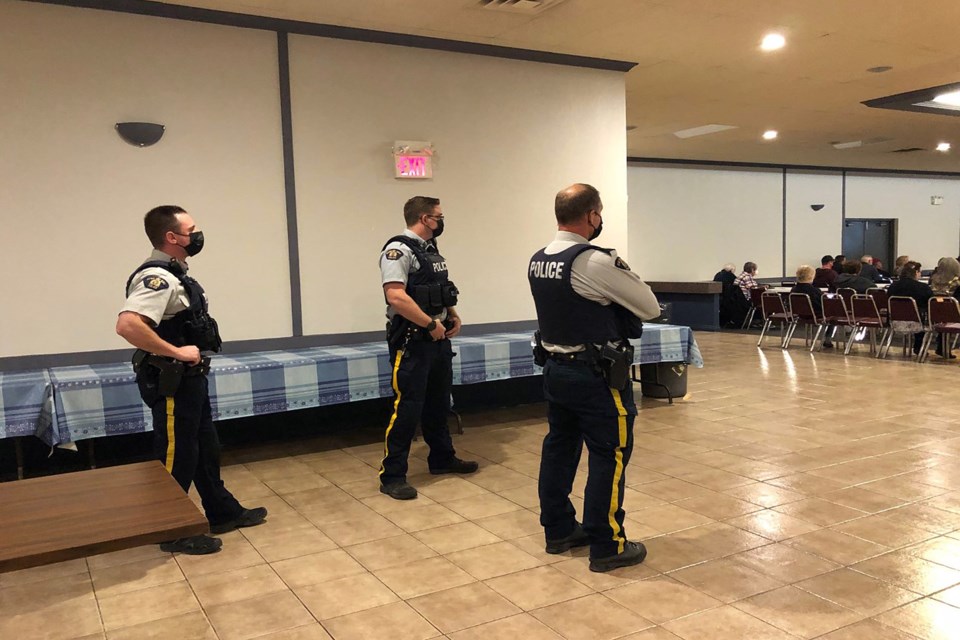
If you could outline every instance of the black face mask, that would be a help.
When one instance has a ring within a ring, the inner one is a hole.
[[[595,227],[591,235],[591,236],[587,239],[591,241],[595,239],[601,234],[603,226],[603,221],[601,216],[601,221],[599,225]]]
[[[188,244],[183,247],[188,256],[192,257],[198,254],[202,249],[204,245],[204,236],[202,231],[195,231],[188,234],[175,234],[180,236],[189,237],[190,240]]]
[[[444,228],[444,220],[441,218],[434,218],[437,224],[437,228],[432,230],[432,236],[434,239],[438,237],[443,234]]]

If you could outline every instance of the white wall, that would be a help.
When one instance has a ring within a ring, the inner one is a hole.
[[[926,269],[932,269],[943,256],[958,256],[958,240],[960,236],[960,180],[931,177],[883,177],[859,175],[847,175],[847,218],[889,218],[898,220],[898,236],[897,253],[919,260]],[[931,205],[930,197],[936,195],[944,196],[943,204],[937,206]]]
[[[461,293],[460,313],[468,324],[533,319],[534,311],[525,275],[528,258],[556,232],[552,201],[557,191],[575,181],[591,182],[601,191],[604,202],[604,240],[627,252],[624,84],[623,74],[400,47],[291,36],[291,76],[305,334],[381,329],[384,307],[378,267],[379,250],[389,237],[403,231],[402,204],[414,194],[440,197],[447,225],[439,244]],[[436,146],[433,181],[403,181],[394,179],[391,150],[394,140],[428,140]]]
[[[208,239],[206,249],[191,262],[193,272],[209,291],[212,309],[228,339],[280,336],[291,330],[275,34],[271,33],[97,11],[15,2],[0,3],[0,76],[4,98],[0,127],[0,224],[3,311],[0,315],[0,356],[22,355],[119,348],[126,344],[113,333],[116,315],[123,303],[123,285],[130,272],[150,253],[141,218],[157,204],[179,204],[192,213]],[[164,123],[168,129],[158,145],[140,150],[120,140],[113,123],[134,120]]]
[[[782,170],[765,171],[701,168],[679,168],[632,164],[628,169],[630,263],[645,280],[685,281],[708,280],[727,262],[734,262],[739,270],[747,260],[757,263],[760,276],[780,276],[782,263]]]
[[[793,277],[797,267],[804,264],[819,268],[822,256],[826,254],[835,255],[841,251],[843,195],[842,178],[840,173],[817,173],[788,171],[786,183],[786,275]],[[824,204],[823,210],[814,211],[809,207],[813,204]]]

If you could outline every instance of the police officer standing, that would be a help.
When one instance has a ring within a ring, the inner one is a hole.
[[[387,306],[387,338],[392,369],[392,384],[395,395],[394,408],[386,429],[384,455],[379,474],[382,493],[399,500],[415,499],[418,493],[406,480],[408,454],[417,425],[421,423],[424,438],[430,449],[428,460],[430,472],[435,475],[450,473],[467,474],[478,470],[477,462],[459,460],[455,453],[447,425],[452,381],[452,351],[450,339],[460,333],[461,321],[456,311],[458,291],[449,279],[446,262],[437,249],[436,240],[444,230],[444,217],[438,198],[416,196],[404,204],[405,231],[387,242],[380,255],[381,278]]]
[[[629,541],[623,528],[625,472],[633,447],[633,425],[636,412],[629,373],[634,355],[627,338],[639,337],[641,319],[657,318],[661,310],[652,291],[613,250],[589,245],[602,231],[602,204],[598,190],[587,184],[575,184],[557,194],[554,207],[559,230],[554,241],[535,254],[530,261],[528,276],[537,312],[539,328],[535,355],[544,368],[544,385],[548,408],[549,431],[543,442],[539,484],[541,523],[545,529],[546,551],[554,554],[590,544],[590,571],[602,572],[642,562],[647,552],[642,543]],[[576,512],[569,498],[584,442],[588,448],[589,462],[582,527],[576,520]]]
[[[154,248],[150,256],[127,280],[126,301],[117,321],[116,332],[137,349],[133,361],[141,397],[153,413],[154,453],[186,492],[195,483],[212,532],[218,534],[264,522],[268,511],[264,508],[244,509],[225,487],[220,477],[220,444],[211,417],[207,376],[210,359],[202,355],[203,351],[219,351],[221,343],[216,322],[207,314],[207,299],[201,286],[187,274],[187,257],[196,255],[203,248],[204,238],[190,215],[180,207],[168,205],[154,208],[144,218],[145,231]],[[199,555],[220,551],[223,541],[204,535],[161,543],[162,551]]]

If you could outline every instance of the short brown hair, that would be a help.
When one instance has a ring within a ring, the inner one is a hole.
[[[814,270],[812,266],[806,265],[801,265],[796,272],[796,277],[798,282],[812,282],[814,275]]]
[[[921,263],[913,261],[906,261],[899,271],[899,276],[901,279],[905,278],[914,279],[915,275],[920,272],[922,267]]]
[[[743,267],[743,271],[752,274],[757,270],[757,264],[753,262],[745,262]]]
[[[417,223],[421,216],[432,214],[434,210],[440,203],[439,198],[424,196],[416,196],[409,199],[404,206],[404,216],[405,222],[408,227]]]
[[[842,269],[843,273],[856,275],[860,273],[862,268],[862,262],[855,260],[847,260],[843,262]]]
[[[163,246],[165,242],[165,234],[169,231],[179,232],[181,222],[175,217],[181,213],[187,213],[184,209],[175,205],[162,205],[152,209],[144,216],[144,226],[146,234],[154,248],[159,248]]]
[[[600,211],[602,204],[599,191],[589,184],[577,183],[568,188],[561,191],[555,197],[555,213],[558,224],[564,225],[575,223],[591,211]]]
[[[905,255],[901,255],[896,258],[894,267],[898,272],[907,262],[911,261],[910,260],[909,256]]]

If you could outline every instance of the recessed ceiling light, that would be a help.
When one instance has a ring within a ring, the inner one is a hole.
[[[935,103],[957,107],[960,107],[960,91],[955,91],[938,95],[933,98],[933,102]]]
[[[883,73],[893,69],[893,66],[877,66],[866,69],[867,72],[876,73]]]
[[[778,136],[778,132],[775,130],[767,130],[762,134],[763,140],[775,140]]]
[[[949,151],[951,147],[950,143],[944,142],[942,142],[937,145],[936,150],[941,152],[945,152]]]
[[[781,34],[775,33],[771,33],[766,35],[765,35],[761,43],[761,48],[765,51],[771,51],[779,49],[785,46],[785,38]]]

